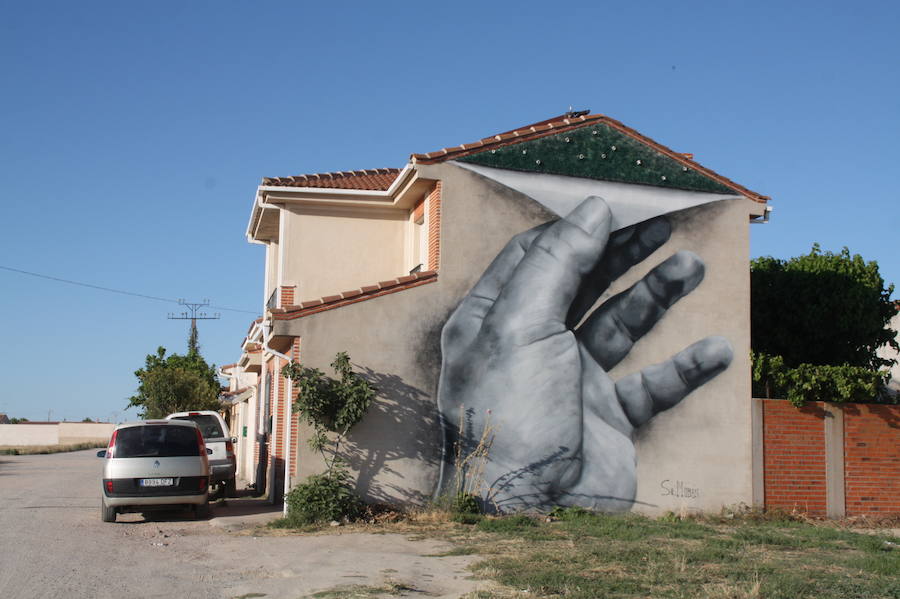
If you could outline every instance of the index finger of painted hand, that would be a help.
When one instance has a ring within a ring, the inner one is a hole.
[[[609,208],[603,198],[592,196],[586,199],[564,218],[552,224],[535,239],[510,277],[485,319],[485,325],[491,324],[500,334],[512,334],[525,343],[564,331],[566,316],[583,279],[596,265],[602,255],[608,241],[612,220]]]
[[[616,392],[620,402],[630,422],[636,427],[641,426],[656,414],[677,405],[684,397],[707,382],[726,369],[733,359],[733,351],[730,343],[723,337],[714,336],[703,339],[681,351],[668,361],[645,368],[641,371],[624,377],[616,382]]]
[[[445,346],[464,347],[476,336],[481,327],[484,318],[535,239],[553,223],[545,223],[514,236],[494,259],[451,316],[443,330],[443,342]]]

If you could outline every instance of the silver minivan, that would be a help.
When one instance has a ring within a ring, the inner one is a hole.
[[[199,429],[193,422],[176,420],[150,420],[141,422],[121,424],[114,429],[107,449],[97,452],[98,457],[105,458],[101,486],[101,519],[105,522],[115,522],[117,513],[130,512],[144,512],[162,508],[186,507],[191,509],[197,518],[207,518],[209,514],[209,453]]]

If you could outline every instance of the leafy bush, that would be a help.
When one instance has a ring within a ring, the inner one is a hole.
[[[355,494],[349,473],[339,454],[340,446],[350,429],[361,421],[377,391],[368,381],[353,371],[349,355],[339,351],[331,365],[338,378],[328,377],[320,370],[292,362],[282,368],[282,375],[291,379],[299,392],[294,405],[301,418],[314,429],[308,441],[311,448],[321,454],[326,468],[325,473],[310,476],[285,495],[288,506],[288,525],[296,526],[345,519],[355,519],[362,513],[363,503]]]
[[[762,353],[751,352],[754,388],[754,396],[775,397],[788,399],[793,405],[800,407],[808,401],[853,402],[862,403],[869,402],[896,403],[899,396],[885,393],[886,373],[859,366],[841,365],[818,365],[802,363],[792,368],[786,366],[783,358]]]
[[[338,352],[331,366],[339,378],[328,377],[320,369],[305,367],[298,363],[291,363],[282,368],[282,374],[292,379],[299,392],[294,405],[303,419],[315,429],[315,434],[309,441],[311,448],[320,452],[329,443],[328,432],[343,436],[364,417],[375,394],[375,388],[365,379],[353,371],[349,355],[345,352]]]
[[[452,511],[457,514],[481,514],[482,510],[480,498],[474,494],[461,492],[457,494],[454,498],[452,506]]]
[[[288,522],[292,527],[333,521],[350,520],[355,519],[362,511],[362,503],[356,496],[350,484],[348,474],[342,468],[336,468],[327,473],[310,476],[303,482],[294,487],[286,496],[288,507]]]

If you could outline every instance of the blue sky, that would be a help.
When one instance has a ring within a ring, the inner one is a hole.
[[[897,255],[900,110],[900,4],[893,2],[505,2],[401,3],[397,2],[7,2],[0,6],[0,195],[3,209],[0,266],[164,298],[209,299],[221,314],[221,320],[200,322],[200,343],[209,362],[233,363],[248,325],[262,305],[263,250],[243,237],[254,192],[262,177],[404,165],[410,154],[463,143],[566,112],[569,106],[607,114],[744,185],[772,197],[773,222],[752,228],[752,254],[788,257],[807,252],[814,241],[835,252],[843,246],[879,262],[884,279],[900,283],[900,259]],[[137,384],[132,372],[160,345],[183,353],[188,323],[165,318],[177,304],[94,290],[0,270],[0,312],[6,341],[0,345],[0,412],[31,419],[134,418],[124,409]]]

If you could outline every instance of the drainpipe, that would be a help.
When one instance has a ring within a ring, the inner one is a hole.
[[[285,458],[284,487],[283,492],[288,492],[290,485],[291,449],[291,425],[293,416],[292,411],[292,405],[290,387],[285,392],[286,410],[287,416],[284,435],[284,452]],[[292,358],[269,347],[269,335],[272,326],[266,323],[263,330],[263,351],[271,354],[284,360],[288,363],[293,362]],[[273,427],[273,432],[272,447],[275,447],[277,440],[276,435],[277,427]],[[287,517],[288,506],[283,497],[283,515]],[[279,373],[277,373],[280,378],[285,379]]]

